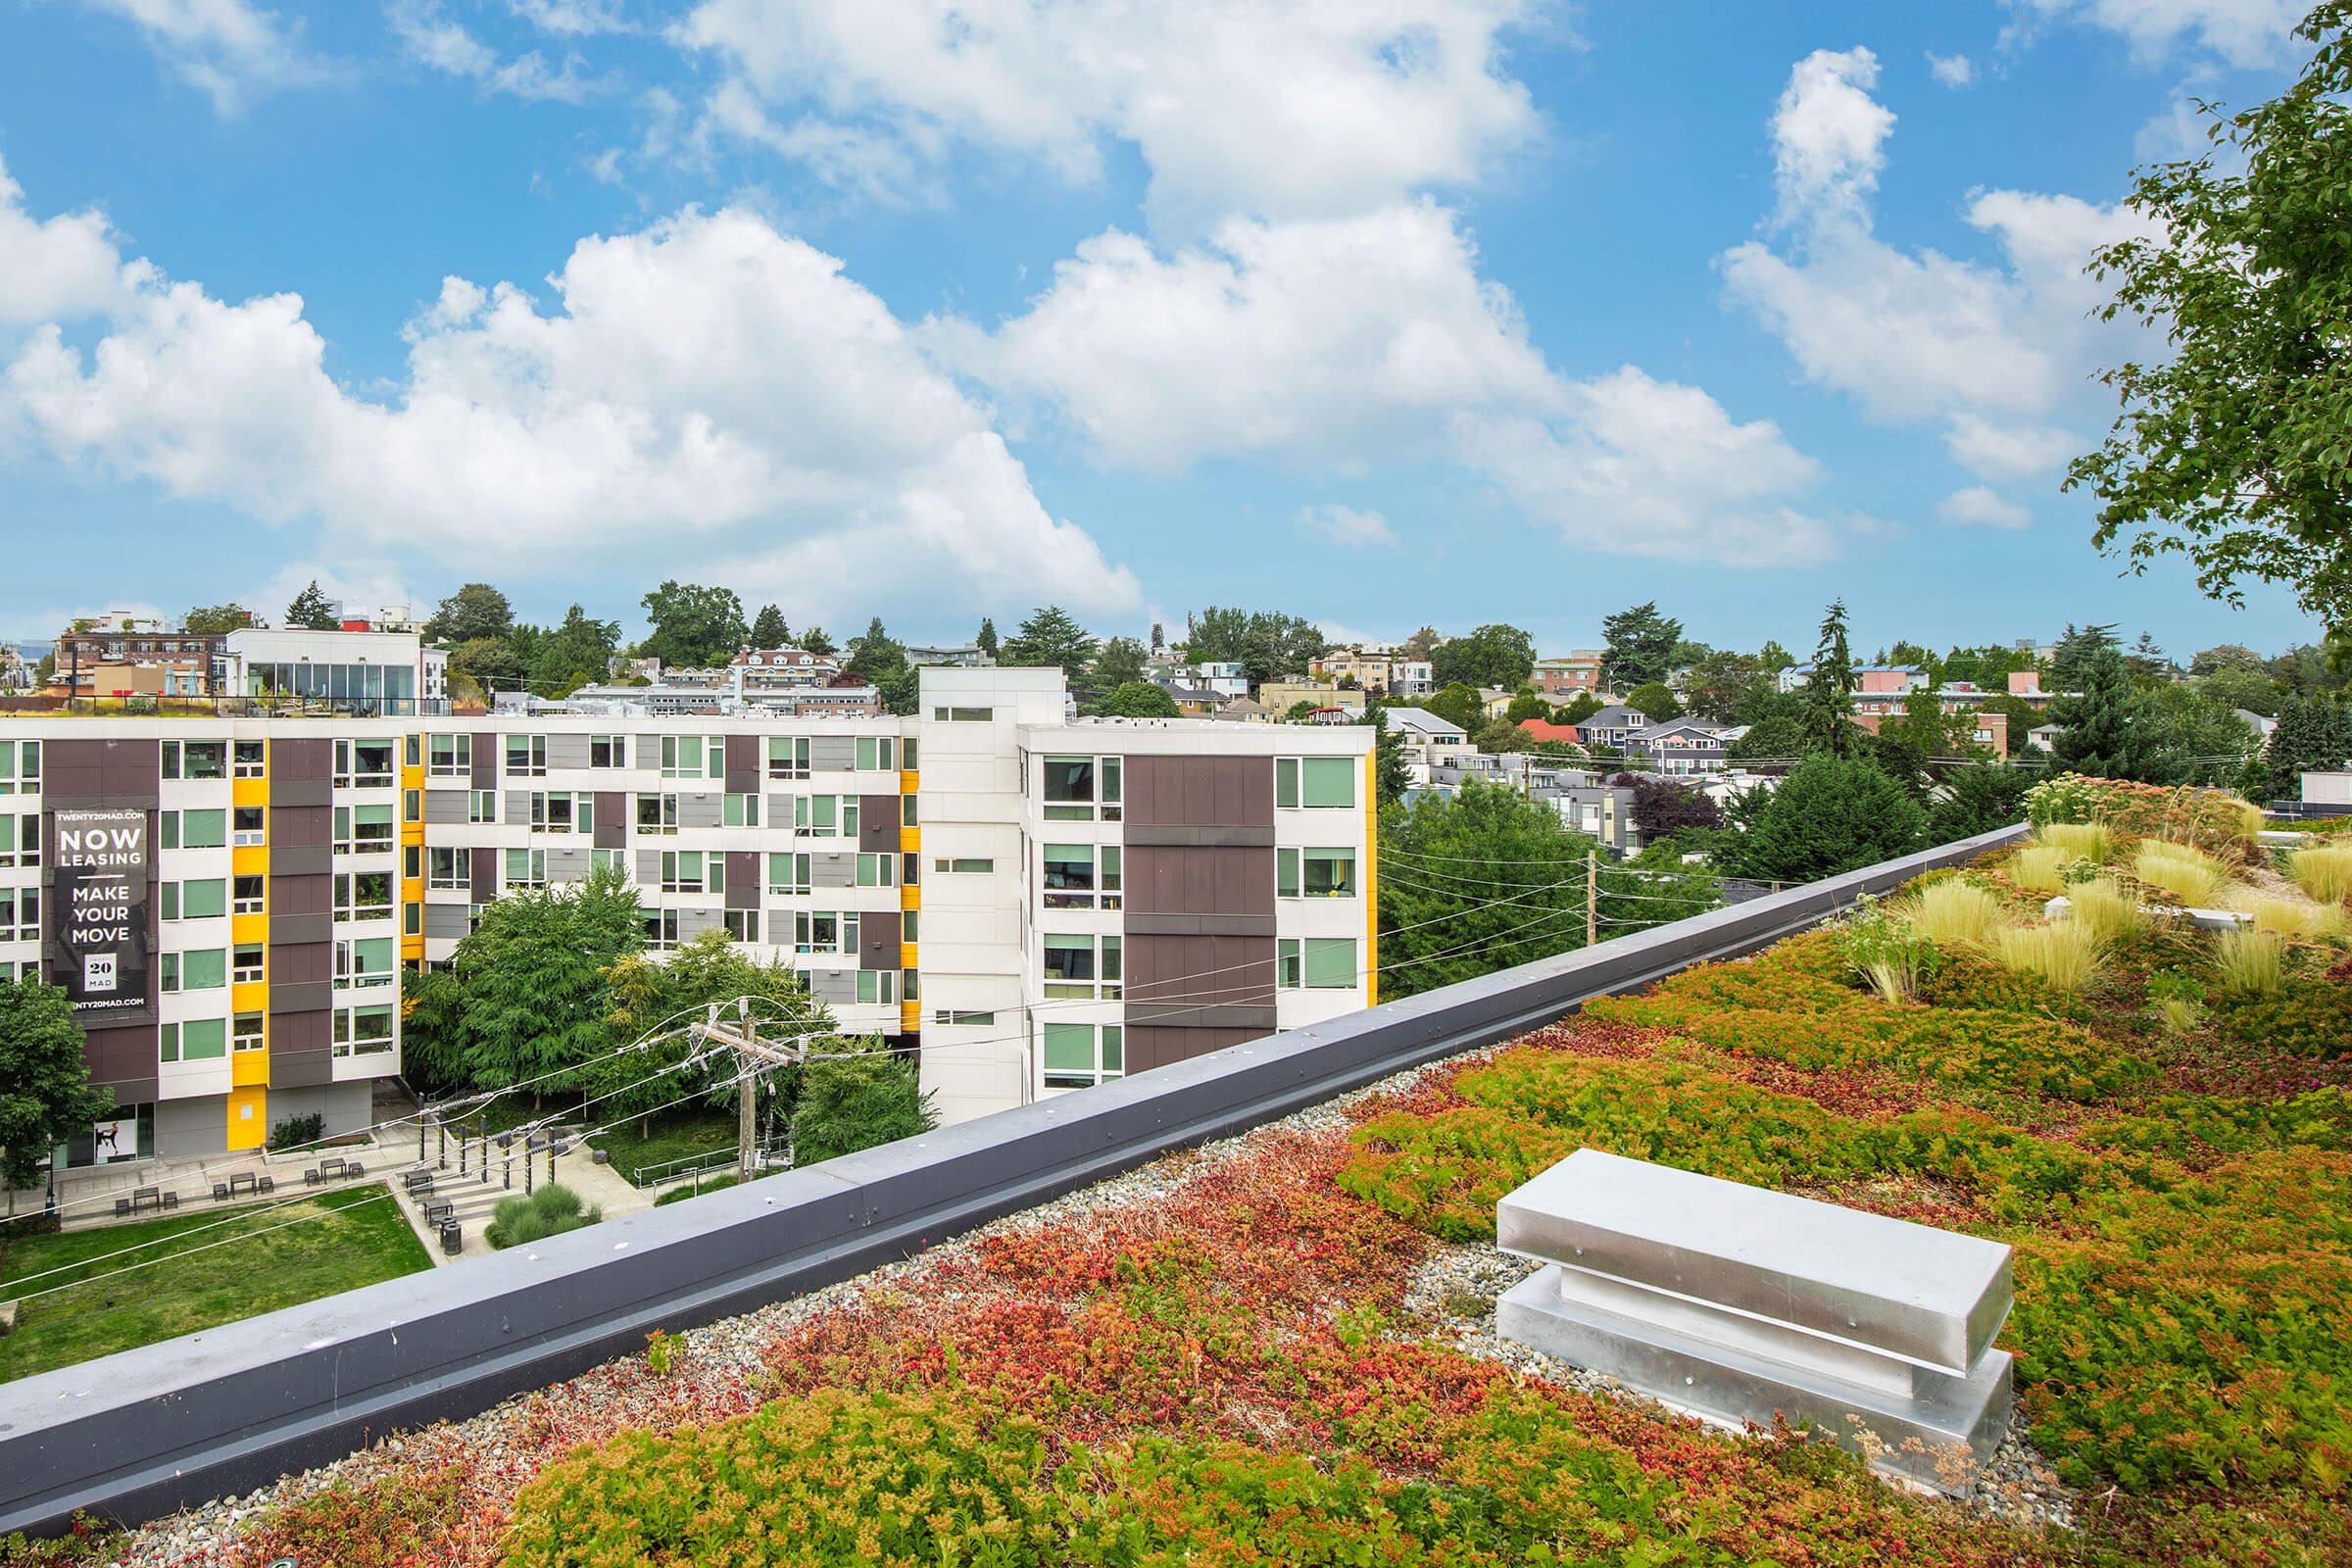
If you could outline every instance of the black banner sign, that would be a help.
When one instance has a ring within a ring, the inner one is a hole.
[[[147,814],[143,809],[56,809],[52,814],[53,888],[50,908],[54,981],[64,986],[76,1012],[91,1021],[136,1021],[151,1012],[148,988],[147,904],[152,863]]]

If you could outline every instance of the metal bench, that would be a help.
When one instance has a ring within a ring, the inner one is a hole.
[[[441,1225],[454,1218],[454,1200],[443,1200],[426,1204],[424,1211],[425,1223],[429,1226]]]

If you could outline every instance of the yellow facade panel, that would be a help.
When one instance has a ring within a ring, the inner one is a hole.
[[[267,1087],[243,1087],[232,1090],[225,1100],[226,1125],[225,1148],[231,1152],[260,1148],[267,1139]]]
[[[231,1007],[233,1012],[242,1013],[266,1012],[268,1005],[268,985],[266,979],[262,981],[239,982],[231,986]]]
[[[265,777],[239,777],[232,781],[232,805],[243,808],[266,808],[269,803],[269,780]]]
[[[268,917],[266,912],[232,914],[231,934],[232,941],[240,944],[255,943],[266,943],[268,935]]]
[[[269,850],[266,844],[253,846],[239,846],[232,849],[231,870],[233,874],[241,876],[265,876],[269,867]]]
[[[269,1052],[265,1049],[232,1052],[232,1084],[240,1089],[266,1087],[270,1074]]]

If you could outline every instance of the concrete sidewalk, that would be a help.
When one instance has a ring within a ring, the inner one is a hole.
[[[466,1157],[466,1170],[461,1175],[454,1149],[444,1165],[428,1160],[436,1175],[433,1201],[450,1200],[462,1229],[462,1250],[454,1256],[443,1252],[437,1229],[427,1227],[423,1215],[425,1201],[412,1199],[399,1187],[399,1173],[417,1168],[413,1154],[392,1173],[398,1206],[438,1266],[492,1252],[484,1233],[501,1200],[525,1196],[524,1158],[519,1150],[508,1160],[492,1147],[486,1170],[477,1158],[482,1147],[476,1144]],[[656,1194],[635,1188],[608,1164],[596,1162],[585,1141],[574,1140],[560,1148],[554,1161],[555,1181],[577,1194],[588,1207],[601,1209],[608,1218],[651,1208]],[[530,1185],[534,1190],[549,1185],[549,1157],[543,1150],[531,1161]]]

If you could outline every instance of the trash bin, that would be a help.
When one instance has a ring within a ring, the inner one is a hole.
[[[461,1221],[450,1219],[442,1222],[440,1230],[441,1243],[446,1255],[458,1255],[462,1250],[463,1242]]]

